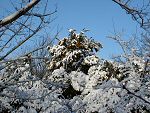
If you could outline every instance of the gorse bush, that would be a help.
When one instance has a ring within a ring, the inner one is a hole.
[[[85,34],[86,30],[85,29],[78,34],[77,34],[75,30],[71,29],[70,28],[68,37],[66,37],[59,41],[58,45],[52,47],[48,46],[47,48],[50,53],[52,57],[51,60],[47,62],[47,68],[48,70],[44,77],[40,78],[30,72],[28,62],[22,65],[14,68],[15,63],[9,66],[9,70],[5,68],[1,74],[0,79],[0,112],[25,113],[98,113],[96,112],[103,113],[150,113],[150,88],[149,57],[140,57],[135,54],[125,55],[127,60],[124,62],[109,61],[101,59],[96,56],[96,52],[103,47],[101,44],[86,36]]]

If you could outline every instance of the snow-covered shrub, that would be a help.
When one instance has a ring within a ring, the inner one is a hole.
[[[88,38],[84,33],[82,30],[79,34],[75,33],[75,30],[71,29],[70,28],[70,33],[68,37],[66,37],[59,42],[58,45],[52,47],[48,47],[48,49],[52,56],[52,60],[48,66],[49,69],[52,70],[56,69],[60,67],[63,67],[69,72],[73,70],[75,70],[80,67],[82,67],[88,65],[90,66],[95,64],[98,63],[99,59],[94,55],[93,56],[94,51],[93,53],[94,49],[96,52],[102,47],[100,43],[96,42],[92,39],[88,39]],[[84,59],[84,63],[83,61]]]
[[[5,64],[8,65],[0,76],[0,112],[25,113],[98,113],[141,113],[150,113],[150,77],[149,64],[148,57],[144,58],[133,54],[125,56],[127,57],[126,62],[121,62],[104,60],[97,57],[95,53],[102,47],[101,44],[86,36],[82,30],[78,35],[75,30],[71,29],[69,31],[69,36],[64,38],[59,41],[58,45],[51,47],[47,47],[52,57],[51,61],[48,61],[47,64],[48,72],[42,79],[32,73],[31,72],[30,67],[28,63],[9,63]]]

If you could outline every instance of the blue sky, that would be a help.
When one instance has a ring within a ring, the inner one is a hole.
[[[54,3],[57,3],[58,7],[58,17],[55,22],[61,27],[63,28],[60,37],[64,37],[64,36],[68,35],[67,29],[69,28],[73,28],[77,30],[78,31],[82,30],[84,28],[90,29],[90,31],[87,35],[102,43],[103,47],[103,49],[97,54],[101,57],[106,59],[110,59],[112,55],[120,54],[122,52],[120,46],[112,40],[106,37],[114,34],[114,28],[115,28],[117,32],[122,32],[122,30],[124,31],[123,35],[125,40],[126,39],[127,39],[139,31],[140,29],[137,23],[132,20],[130,15],[127,15],[125,11],[123,10],[116,4],[110,0],[61,0],[55,0]]]
[[[116,4],[110,0],[48,0],[50,1],[48,5],[50,8],[56,4],[58,5],[57,19],[53,22],[53,26],[59,26],[59,28],[63,28],[62,29],[59,36],[62,38],[68,35],[68,31],[66,31],[70,28],[75,28],[78,32],[84,28],[90,29],[90,32],[86,33],[89,37],[93,37],[96,41],[98,41],[103,45],[103,49],[98,53],[99,57],[106,59],[110,59],[112,55],[116,55],[121,53],[122,52],[120,46],[112,40],[106,37],[114,34],[114,28],[115,28],[117,32],[121,32],[123,29],[124,33],[124,39],[127,39],[139,31],[140,31],[140,29],[137,23],[132,20],[130,15],[127,15],[125,11],[123,10]],[[9,1],[1,0],[0,3],[1,15],[5,15],[4,10],[3,12],[4,8],[6,10],[9,6],[7,2]]]

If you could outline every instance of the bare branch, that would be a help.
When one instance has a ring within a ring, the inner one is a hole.
[[[0,62],[2,60],[14,51],[23,44],[37,33],[41,28],[42,21],[39,26],[40,27],[36,27],[38,28],[30,35],[24,40],[20,42],[17,46],[14,47],[9,51],[2,57],[0,58]]]
[[[2,27],[6,25],[11,23],[16,20],[20,17],[26,13],[38,3],[41,1],[39,0],[33,0],[23,8],[9,16],[1,20],[0,21],[0,27]]]
[[[135,94],[132,92],[127,88],[125,87],[127,86],[123,85],[123,89],[125,89],[128,93],[129,94],[130,94],[142,100],[146,103],[150,104],[150,102],[146,100],[140,96]]]
[[[137,6],[134,5],[134,7],[132,3],[128,3],[132,1],[130,0],[128,0],[126,3],[125,0],[111,0],[117,4],[123,9],[128,13],[126,14],[130,14],[132,16],[133,20],[134,20],[139,23],[142,28],[147,31],[149,30],[150,26],[150,11],[149,13],[150,5],[150,0],[145,1],[143,0],[143,2],[144,3],[140,3],[142,2],[142,0],[141,1],[141,2],[137,3]],[[135,1],[137,0],[133,1],[131,2],[137,2]]]

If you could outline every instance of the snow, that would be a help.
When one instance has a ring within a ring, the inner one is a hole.
[[[52,56],[52,58],[47,65],[48,70],[46,74],[43,78],[39,78],[35,75],[32,75],[29,69],[27,69],[31,66],[27,63],[21,65],[21,62],[13,63],[5,69],[0,78],[0,112],[25,113],[90,113],[95,112],[104,113],[108,113],[112,112],[117,113],[133,113],[133,111],[143,113],[150,112],[150,79],[149,72],[144,73],[145,69],[145,60],[141,57],[134,55],[128,55],[128,60],[122,63],[120,62],[103,60],[97,57],[95,53],[98,49],[102,48],[100,44],[89,38],[82,31],[78,35],[74,29],[69,29],[70,33],[68,37],[63,38],[58,44],[52,47],[48,47],[48,50]]]

